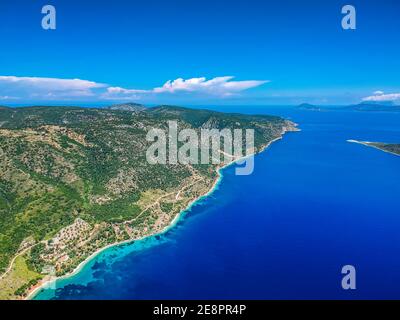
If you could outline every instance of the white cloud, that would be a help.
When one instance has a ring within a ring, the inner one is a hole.
[[[30,77],[2,76],[0,76],[0,82],[6,82],[18,84],[22,84],[27,85],[32,87],[41,88],[52,90],[66,90],[87,89],[103,87],[106,85],[90,81],[78,79],[66,79],[52,78]]]
[[[179,91],[196,92],[200,92],[207,93],[215,95],[229,95],[255,87],[257,87],[268,82],[269,81],[259,81],[255,80],[245,81],[231,81],[235,77],[229,76],[223,77],[218,77],[208,80],[204,77],[187,79],[187,80],[180,78],[172,81],[170,80],[166,82],[163,86],[159,88],[155,88],[153,91],[156,93],[161,93],[165,92],[174,93]]]
[[[17,100],[18,98],[17,97],[7,96],[0,96],[0,100]]]
[[[102,97],[106,99],[115,99],[120,98],[131,99],[129,98],[139,99],[145,96],[163,94],[175,94],[184,93],[201,94],[204,96],[218,96],[222,97],[231,96],[239,93],[242,91],[259,86],[270,81],[248,80],[250,81],[233,81],[234,77],[230,76],[226,76],[224,77],[218,77],[208,80],[204,77],[186,79],[180,78],[167,81],[163,86],[147,90],[129,89],[118,87],[111,87],[107,88],[107,91]]]
[[[105,99],[112,100],[120,100],[139,99],[164,94],[170,95],[183,93],[192,94],[201,94],[201,96],[212,96],[223,97],[235,95],[245,90],[259,86],[270,81],[249,80],[247,81],[234,81],[232,76],[218,77],[208,80],[204,77],[185,79],[179,78],[175,80],[169,80],[162,86],[146,90],[140,89],[129,89],[86,80],[76,79],[42,78],[36,77],[0,76],[0,98],[11,97],[16,97],[21,99],[50,100],[54,100],[61,99],[66,100],[70,99],[89,98],[99,100]]]
[[[88,97],[95,96],[94,90],[106,87],[108,85],[86,80],[76,79],[43,78],[39,77],[27,77],[5,76],[0,76],[0,92],[6,96],[16,96],[19,98],[29,99],[30,98],[42,100],[54,100],[58,98],[69,98]]]
[[[108,87],[107,90],[108,93],[115,94],[133,94],[142,93],[146,93],[149,91],[145,90],[131,89],[127,89],[119,87]]]
[[[141,95],[149,93],[151,91],[146,90],[132,89],[127,89],[120,87],[108,87],[105,93],[102,94],[100,98],[102,99],[111,100],[139,100],[141,99]]]
[[[364,101],[392,101],[399,100],[400,98],[400,93],[396,93],[386,94],[382,91],[375,91],[372,96],[369,96],[362,99]]]

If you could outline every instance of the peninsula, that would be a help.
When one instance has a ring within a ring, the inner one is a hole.
[[[281,138],[286,131],[297,131],[295,123],[274,116],[230,114],[204,110],[196,110],[171,106],[162,106],[150,108],[127,104],[105,108],[49,107],[0,108],[0,299],[23,299],[31,292],[52,279],[70,274],[87,259],[106,247],[156,234],[165,230],[188,205],[211,190],[218,179],[218,170],[225,164],[149,164],[145,157],[149,144],[145,136],[150,128],[166,128],[168,121],[177,121],[180,127],[198,130],[205,128],[255,129],[254,152],[259,152],[274,141]]]
[[[395,155],[400,156],[400,144],[391,143],[373,142],[364,141],[350,140],[346,140],[351,143],[356,143],[361,144],[366,146],[375,148],[385,152],[390,153]]]

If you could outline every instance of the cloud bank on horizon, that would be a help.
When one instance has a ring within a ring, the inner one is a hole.
[[[373,94],[373,95],[363,98],[362,100],[368,102],[394,102],[398,100],[400,100],[400,93],[395,93],[385,94],[385,92],[381,91],[375,91]]]
[[[68,79],[35,77],[0,76],[0,100],[41,100],[45,101],[68,100],[129,100],[153,97],[162,94],[176,95],[180,94],[195,95],[200,95],[204,97],[231,97],[237,95],[246,90],[257,87],[269,82],[265,80],[254,80],[236,81],[233,76],[216,77],[208,80],[204,77],[187,79],[179,78],[175,80],[169,80],[163,86],[154,88],[148,90],[123,88],[102,83],[92,81],[77,79]]]
[[[34,101],[58,102],[65,101],[88,101],[92,102],[111,101],[140,101],[148,103],[152,101],[163,101],[168,98],[177,99],[184,97],[190,99],[190,101],[197,100],[201,101],[208,98],[227,99],[233,99],[247,97],[244,93],[246,90],[259,87],[271,81],[265,80],[248,80],[238,81],[232,76],[215,77],[210,79],[204,77],[192,78],[188,79],[178,78],[174,80],[169,80],[161,86],[148,89],[144,89],[126,88],[93,81],[78,79],[70,79],[38,77],[0,76],[0,101],[11,103],[28,103]],[[386,93],[382,90],[373,92],[371,96],[358,95],[358,101],[371,102],[400,102],[400,93]],[[306,101],[313,98],[312,94],[308,98],[302,99]],[[269,91],[272,96],[275,94]],[[264,99],[269,97],[264,95]]]

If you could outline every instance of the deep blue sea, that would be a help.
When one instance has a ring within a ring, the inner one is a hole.
[[[377,113],[342,111],[302,111],[287,107],[224,107],[223,111],[281,115],[298,123],[302,131],[290,133],[255,158],[255,172],[249,176],[235,176],[234,165],[223,170],[223,179],[212,195],[200,201],[184,214],[177,225],[164,234],[131,244],[108,249],[93,259],[74,277],[56,281],[55,288],[43,290],[35,299],[319,299],[400,298],[400,157],[360,145],[346,142],[347,139],[400,143],[400,113]],[[341,267],[349,264],[355,266],[357,289],[344,291],[341,286]]]

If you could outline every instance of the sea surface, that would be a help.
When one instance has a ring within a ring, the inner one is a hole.
[[[302,131],[290,133],[255,158],[255,172],[248,176],[235,176],[235,166],[230,166],[222,171],[223,177],[218,187],[210,196],[202,199],[184,213],[178,223],[166,233],[127,245],[118,246],[105,250],[86,264],[79,273],[69,278],[60,280],[39,292],[34,299],[341,299],[400,298],[400,157],[361,145],[346,142],[347,139],[400,143],[400,113],[388,113],[341,111],[309,111],[286,107],[223,107],[223,111],[280,115],[297,122]],[[356,268],[356,290],[342,290],[342,266],[351,264]]]

